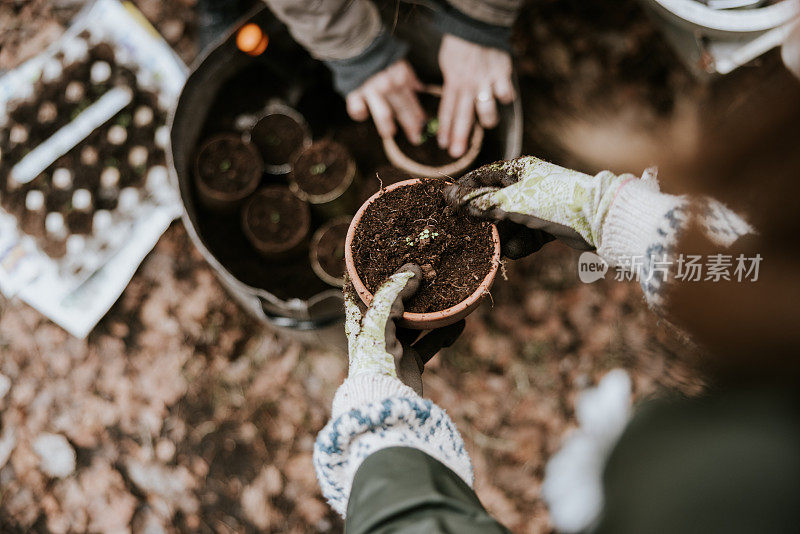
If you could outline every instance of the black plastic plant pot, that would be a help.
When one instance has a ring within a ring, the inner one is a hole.
[[[311,266],[317,276],[326,283],[336,287],[342,287],[344,282],[345,263],[344,252],[345,240],[351,219],[351,216],[338,218],[328,222],[317,230],[312,237],[309,252]]]
[[[260,154],[253,144],[242,140],[238,134],[220,134],[209,139],[200,148],[194,161],[194,174],[198,196],[202,205],[211,211],[222,212],[233,212],[241,205],[242,201],[252,194],[258,187],[263,173],[263,164]]]
[[[311,218],[308,204],[298,198],[285,186],[268,186],[255,193],[245,204],[241,214],[243,230],[249,242],[262,256],[273,259],[288,258],[303,250],[306,244],[310,229]]]
[[[278,103],[269,105],[264,116],[257,121],[250,132],[251,141],[259,150],[263,160],[265,171],[271,174],[281,175],[289,173],[292,168],[292,163],[297,154],[312,143],[310,131],[306,122],[302,115],[291,107]]]
[[[326,139],[314,143],[299,154],[295,160],[289,177],[291,189],[299,198],[308,202],[320,217],[328,219],[354,212],[357,196],[357,168],[354,160],[349,151],[342,144]]]

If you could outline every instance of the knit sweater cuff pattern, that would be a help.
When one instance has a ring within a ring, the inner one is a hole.
[[[334,509],[344,517],[353,479],[358,468],[369,455],[386,448],[400,446],[416,448],[440,461],[456,473],[471,487],[473,482],[472,466],[461,436],[449,416],[437,405],[419,396],[397,379],[386,375],[368,374],[348,378],[337,391],[333,404],[332,418],[318,435],[314,450],[314,466],[323,494]]]

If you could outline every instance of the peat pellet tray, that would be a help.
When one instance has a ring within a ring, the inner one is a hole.
[[[0,78],[0,288],[7,297],[19,296],[76,336],[85,336],[119,296],[141,261],[179,211],[178,195],[170,182],[166,159],[169,144],[168,115],[186,77],[186,68],[137,11],[114,0],[96,0],[81,11],[64,35],[43,53]]]
[[[187,80],[175,111],[171,128],[172,160],[184,206],[184,223],[194,241],[230,292],[253,314],[271,325],[299,330],[323,330],[340,322],[343,317],[341,290],[332,286],[315,273],[309,257],[309,238],[302,252],[289,257],[269,258],[255,249],[243,231],[240,209],[227,213],[212,210],[199,197],[193,170],[198,152],[206,141],[220,134],[233,133],[249,141],[253,126],[271,107],[285,106],[299,113],[309,130],[315,144],[333,141],[344,146],[354,160],[357,171],[345,208],[340,204],[332,211],[321,210],[312,204],[309,236],[332,219],[352,216],[361,204],[381,187],[409,177],[388,164],[380,138],[371,121],[353,122],[347,115],[343,99],[334,91],[329,71],[294,41],[286,29],[266,7],[259,7],[241,20],[235,28],[207,51]],[[501,108],[502,119],[499,128],[488,131],[475,165],[519,155],[521,140],[521,116],[518,103]],[[256,24],[268,39],[268,46],[255,57],[237,48],[237,33],[243,26]],[[441,84],[441,75],[435,70],[426,70],[424,64],[435,64],[435,51],[424,45],[416,51],[413,43],[410,58],[424,82]],[[258,189],[275,186],[292,186],[292,173],[266,172],[266,165]],[[414,32],[434,30],[415,26]]]

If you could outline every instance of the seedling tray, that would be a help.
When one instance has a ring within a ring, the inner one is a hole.
[[[166,120],[187,76],[187,68],[132,4],[109,0],[97,0],[80,12],[62,37],[42,53],[0,78],[0,182],[3,208],[0,212],[0,289],[7,298],[17,296],[77,337],[85,337],[124,290],[139,264],[181,209],[177,192],[169,178],[166,161],[169,139]],[[21,223],[33,213],[25,206],[28,193],[44,198],[44,213],[60,213],[65,222],[66,236]],[[112,168],[111,176],[101,180],[102,171]],[[89,197],[89,208],[81,206]]]

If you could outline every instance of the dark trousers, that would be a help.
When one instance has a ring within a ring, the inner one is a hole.
[[[484,533],[505,533],[509,531],[487,514],[474,492],[450,469],[430,456],[416,449],[404,447],[392,447],[380,451],[368,457],[359,468],[354,479],[347,511],[346,532],[350,534],[406,533],[456,533],[461,534]]]

